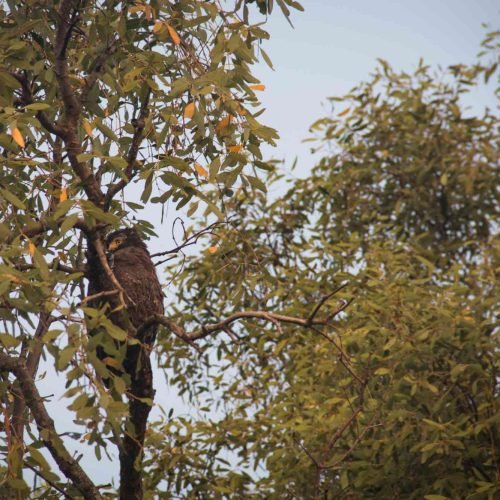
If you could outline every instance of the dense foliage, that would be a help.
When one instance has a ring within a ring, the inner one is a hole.
[[[228,224],[217,229],[209,244],[219,247],[216,253],[191,258],[180,276],[178,315],[194,324],[205,324],[242,309],[257,309],[319,320],[307,329],[300,325],[247,321],[206,342],[214,347],[202,358],[167,356],[173,345],[163,344],[161,360],[176,373],[172,381],[209,415],[206,419],[169,418],[151,437],[151,463],[161,463],[153,478],[160,478],[162,468],[173,464],[176,472],[168,486],[173,495],[186,488],[210,497],[217,493],[286,498],[493,498],[499,493],[498,430],[498,344],[495,315],[498,247],[495,222],[498,215],[497,119],[489,110],[466,109],[462,101],[497,71],[486,50],[483,61],[471,67],[456,65],[443,74],[421,64],[413,75],[395,72],[384,60],[369,82],[360,85],[344,97],[333,99],[336,113],[313,124],[315,146],[325,154],[307,178],[292,182],[288,193],[275,201],[243,190],[233,203]],[[494,44],[494,33],[485,42],[486,48]]]
[[[186,409],[169,408],[161,419],[150,423],[146,438],[142,491],[129,492],[131,497],[200,498],[493,498],[499,494],[498,421],[498,344],[495,336],[496,248],[498,119],[489,111],[465,110],[462,98],[496,73],[496,65],[488,61],[497,36],[492,33],[485,42],[486,52],[475,66],[456,65],[442,75],[421,64],[413,75],[395,72],[383,61],[371,80],[334,101],[336,115],[318,121],[312,128],[324,156],[305,179],[291,182],[289,191],[278,199],[267,199],[265,185],[285,180],[261,156],[260,145],[274,140],[277,133],[257,121],[260,110],[256,93],[263,88],[250,72],[258,56],[268,60],[259,43],[268,36],[259,21],[273,10],[272,0],[141,2],[60,0],[2,3],[0,13],[0,146],[3,158],[0,173],[0,320],[0,381],[3,496],[115,496],[119,485],[96,485],[66,448],[68,438],[77,438],[95,453],[96,461],[119,448],[134,398],[112,359],[100,364],[88,334],[99,328],[111,344],[135,341],[109,319],[108,310],[87,307],[85,245],[100,250],[106,231],[133,223],[144,236],[156,234],[154,224],[140,218],[143,207],[156,208],[161,217],[169,204],[200,220],[200,227],[187,229],[183,246],[157,255],[159,263],[166,258],[166,317],[151,319],[163,325],[156,347],[159,368],[167,374],[170,387],[185,399]],[[37,388],[37,368],[42,355],[66,386],[65,400],[75,417],[73,434],[60,436]],[[299,4],[292,0],[276,0],[284,15]],[[27,484],[26,469],[37,475],[37,491]],[[180,250],[196,242],[199,251],[186,255]],[[102,382],[103,377],[114,381],[110,390]],[[49,453],[60,471],[45,459]]]
[[[200,211],[222,220],[224,216],[224,200],[232,196],[231,186],[242,183],[263,188],[255,172],[271,168],[262,160],[261,143],[273,144],[278,133],[258,122],[260,111],[257,94],[264,87],[252,74],[252,66],[261,58],[271,64],[260,43],[270,35],[262,28],[274,2],[258,1],[258,10],[247,0],[224,2],[190,0],[168,1],[74,0],[44,1],[0,2],[0,241],[0,318],[2,322],[0,359],[2,411],[5,423],[2,432],[2,452],[5,458],[2,496],[13,497],[30,490],[22,476],[26,467],[42,477],[39,496],[52,489],[96,499],[101,493],[65,447],[35,385],[40,357],[48,357],[66,385],[69,407],[75,418],[74,436],[93,447],[98,460],[111,442],[118,447],[131,425],[124,425],[133,404],[151,404],[133,397],[125,380],[115,375],[112,392],[105,389],[101,379],[110,377],[118,360],[111,357],[105,365],[98,360],[96,342],[88,343],[90,333],[103,330],[106,345],[135,340],[107,317],[105,309],[90,308],[86,296],[85,247],[97,254],[110,282],[115,283],[103,250],[105,232],[134,223],[143,236],[154,234],[154,225],[137,214],[145,207],[157,207],[158,220],[163,218],[167,203],[178,210],[189,203],[189,215]],[[67,485],[54,474],[39,449],[47,449],[68,481]],[[297,1],[279,0],[275,3],[288,18],[289,8],[302,9]],[[33,417],[38,431],[29,426],[29,439],[25,441],[25,429]],[[109,298],[111,308],[124,306]],[[130,491],[130,497],[140,497],[142,493]]]

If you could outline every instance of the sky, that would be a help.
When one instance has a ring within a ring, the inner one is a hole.
[[[492,30],[498,27],[500,4],[493,0],[424,0],[409,2],[394,0],[303,0],[302,4],[306,12],[292,14],[293,30],[280,12],[274,12],[267,26],[271,38],[263,47],[272,59],[275,72],[262,63],[256,74],[266,86],[266,91],[262,93],[262,101],[268,111],[260,117],[264,123],[277,129],[281,139],[275,151],[268,149],[268,153],[290,165],[298,156],[297,171],[302,176],[313,166],[314,159],[310,154],[310,144],[301,142],[309,135],[308,128],[317,119],[327,115],[331,108],[326,97],[343,95],[360,82],[367,80],[377,64],[377,58],[385,59],[396,69],[411,72],[422,57],[426,64],[445,67],[452,64],[474,62],[486,30],[481,24],[488,23]]]
[[[276,6],[267,27],[272,39],[264,44],[264,49],[271,58],[275,69],[271,71],[262,61],[255,73],[267,87],[260,95],[267,112],[259,119],[265,124],[277,129],[281,137],[276,150],[266,149],[266,155],[285,160],[285,169],[298,157],[296,175],[305,175],[314,164],[309,145],[301,141],[309,136],[308,128],[317,119],[328,114],[330,107],[326,102],[327,97],[344,94],[361,81],[368,79],[376,64],[377,58],[385,58],[395,69],[413,71],[421,57],[432,66],[474,62],[485,33],[482,23],[490,23],[491,29],[498,28],[500,4],[492,0],[421,0],[417,2],[389,0],[302,0],[305,12],[292,14],[293,30]],[[42,395],[55,394],[47,408],[56,412],[56,426],[59,432],[72,430],[71,414],[64,409],[69,402],[57,398],[65,389],[54,384],[54,378],[50,375],[39,385]],[[91,449],[72,441],[71,448],[85,453],[81,463],[97,483],[106,483],[117,471],[117,463],[98,463]],[[169,391],[163,389],[164,379],[158,372],[155,379],[159,404],[168,412],[175,399]],[[152,252],[164,250],[159,241],[152,240],[149,245]],[[159,228],[158,234],[171,234],[168,221],[164,228]],[[480,95],[477,99],[492,103],[487,97]]]

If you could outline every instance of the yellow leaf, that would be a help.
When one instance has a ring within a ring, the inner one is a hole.
[[[163,21],[157,20],[154,25],[153,29],[153,33],[158,34],[162,31],[165,25]]]
[[[60,192],[59,201],[62,202],[66,201],[68,198],[68,196],[67,187],[62,187]]]
[[[30,241],[28,243],[28,251],[31,257],[33,257],[35,252],[35,248],[36,248],[34,244]]]
[[[178,34],[174,28],[168,24],[166,24],[169,34],[173,41],[175,45],[179,45],[181,41],[181,40]]]
[[[22,148],[26,147],[25,146],[25,142],[20,130],[16,127],[12,129],[11,134],[14,141]]]
[[[212,246],[208,248],[208,252],[211,254],[215,254],[217,252],[218,248],[217,246]]]
[[[254,85],[249,85],[249,88],[256,91],[264,91],[266,87],[264,84],[252,84]]]
[[[88,136],[92,138],[93,136],[93,128],[91,124],[86,120],[83,120],[83,125],[84,129]]]
[[[191,102],[187,104],[184,111],[184,117],[189,119],[193,117],[195,110],[195,103],[193,102]]]
[[[195,163],[194,166],[196,171],[199,175],[204,177],[208,177],[208,173],[206,169],[204,167],[197,163]]]
[[[240,144],[238,145],[228,146],[227,149],[231,152],[236,152],[234,153],[240,152],[243,148],[244,147]]]
[[[338,114],[338,116],[343,116],[347,114],[350,110],[350,107],[347,108]]]
[[[232,116],[228,115],[223,118],[220,121],[216,127],[217,132],[218,131],[221,131],[222,129],[228,127],[231,122],[231,117]]]

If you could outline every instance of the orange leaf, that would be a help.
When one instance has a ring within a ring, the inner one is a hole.
[[[218,248],[217,246],[212,246],[208,248],[208,252],[211,254],[215,254],[217,252]]]
[[[347,114],[350,110],[350,107],[347,108],[338,114],[338,116],[343,116]]]
[[[103,360],[103,362],[107,365],[117,369],[121,368],[121,363],[115,359],[111,357],[105,357]]]
[[[61,190],[59,198],[59,201],[62,202],[66,201],[68,198],[68,196],[67,187],[62,187]]]
[[[166,24],[162,21],[158,20],[156,20],[153,29],[153,33],[157,34],[161,32]]]
[[[240,144],[238,145],[228,146],[227,149],[231,152],[236,152],[234,153],[240,152],[243,148],[244,147]]]
[[[35,252],[35,246],[30,240],[28,243],[28,251],[31,257],[33,257]]]
[[[93,136],[93,128],[91,124],[86,120],[83,120],[83,125],[84,129],[88,136],[92,138]]]
[[[216,127],[216,130],[219,131],[228,126],[231,122],[231,117],[232,116],[228,115],[223,118],[220,121]]]
[[[16,127],[12,129],[11,134],[14,141],[22,148],[26,147],[25,146],[25,142],[20,130]]]
[[[249,85],[249,88],[256,91],[264,91],[266,87],[264,84],[252,84],[254,85]]]
[[[193,117],[195,110],[195,103],[193,102],[191,102],[187,104],[184,110],[184,117],[190,119]]]
[[[61,261],[66,262],[68,261],[67,257],[65,253],[61,251],[58,251],[58,257],[59,257]]]
[[[199,176],[208,177],[208,173],[206,169],[204,167],[197,163],[194,164],[195,169]]]
[[[173,41],[175,45],[179,45],[181,41],[181,40],[178,34],[174,28],[168,24],[166,24],[169,34]]]

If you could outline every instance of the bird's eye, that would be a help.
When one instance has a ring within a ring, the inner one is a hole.
[[[116,237],[118,238],[114,238],[109,244],[108,247],[108,251],[111,252],[115,251],[116,250],[120,247],[124,240],[124,238],[120,237]]]

